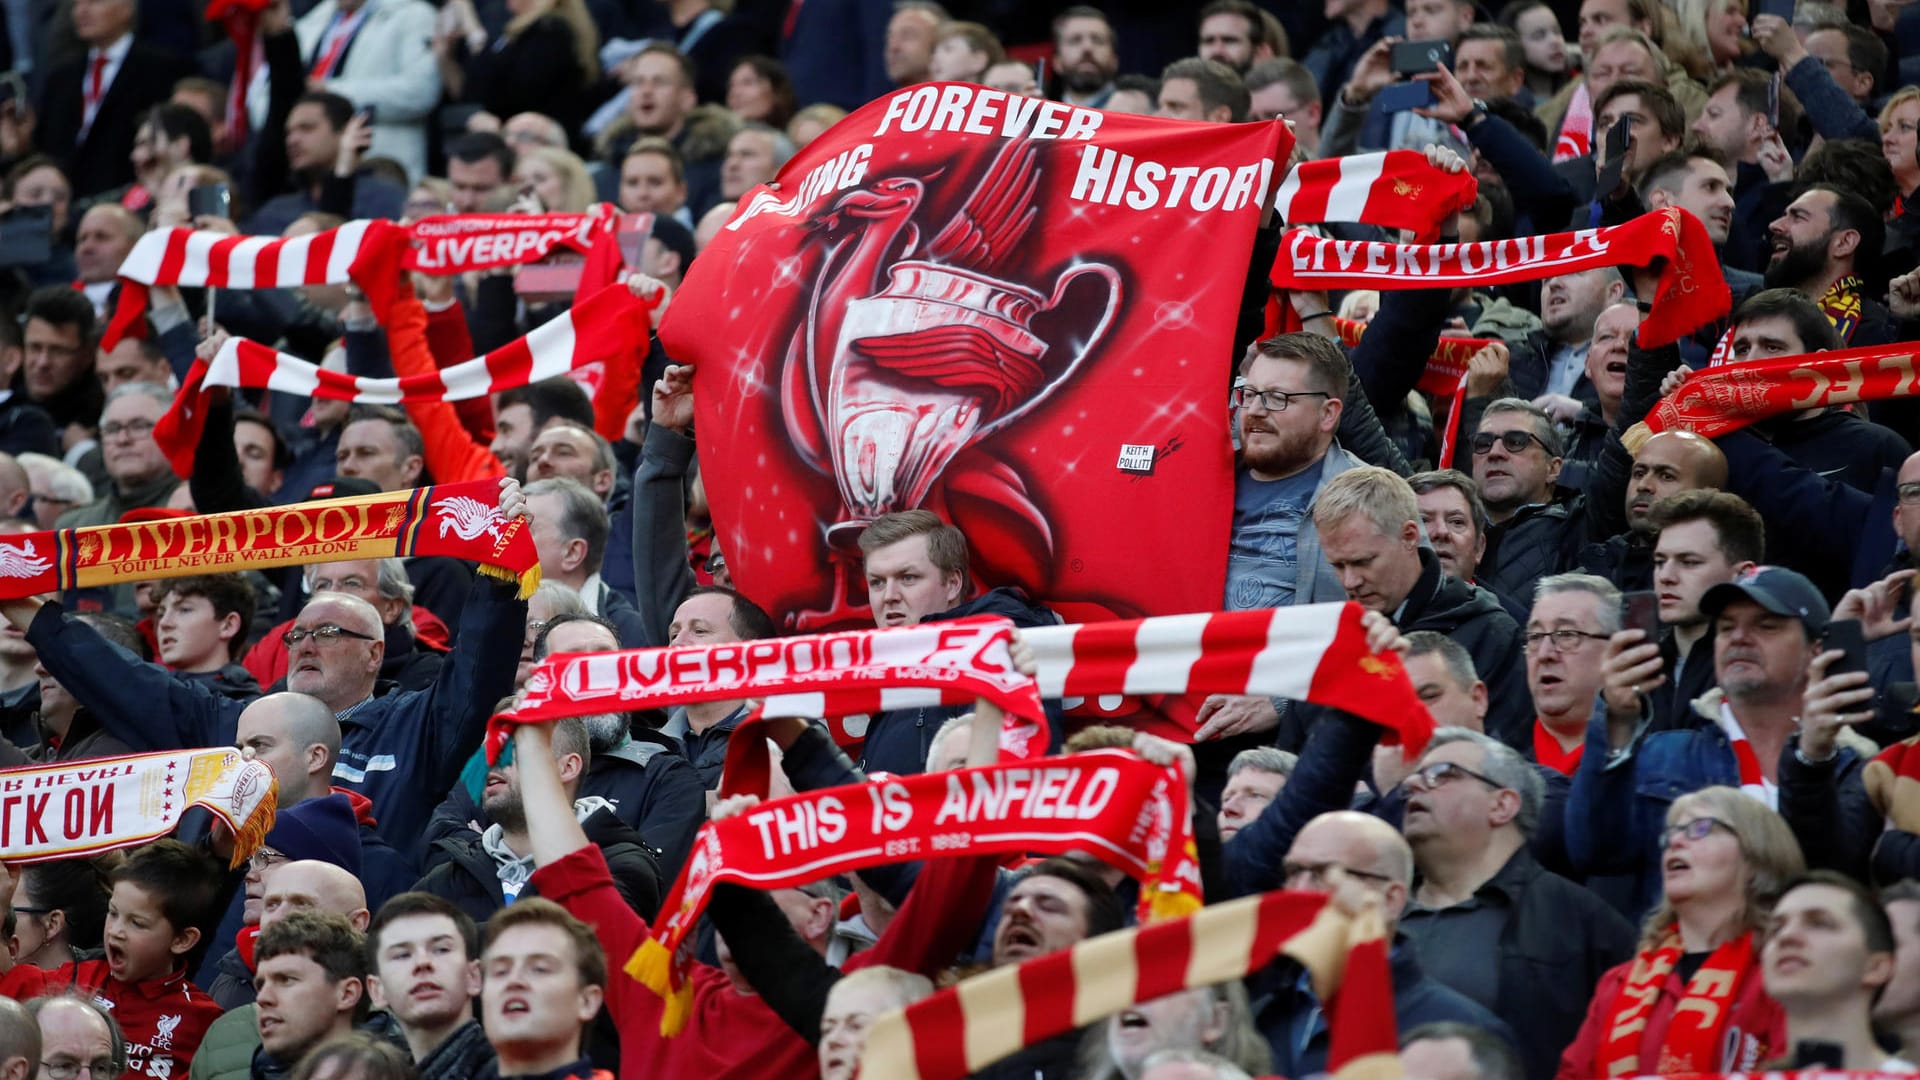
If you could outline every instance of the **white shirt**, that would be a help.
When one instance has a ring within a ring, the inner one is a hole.
[[[108,46],[104,53],[106,61],[102,69],[99,98],[90,100],[87,95],[91,87],[94,61],[102,52],[97,49],[89,49],[82,74],[83,118],[80,136],[83,140],[94,121],[100,105],[109,91],[131,47],[134,35],[127,33]]]
[[[602,581],[600,572],[595,572],[584,581],[578,591],[589,614],[596,616],[602,615],[600,608],[600,601]]]

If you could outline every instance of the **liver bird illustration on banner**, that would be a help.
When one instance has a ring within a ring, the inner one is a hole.
[[[29,538],[19,547],[0,543],[0,577],[17,578],[35,578],[45,573],[53,566],[50,559],[38,556],[34,541]]]
[[[502,540],[501,529],[505,521],[497,507],[467,496],[457,496],[438,501],[434,509],[439,522],[439,535],[445,537],[450,531],[462,541],[472,541],[483,535],[491,536],[497,544]]]
[[[857,536],[880,515],[934,504],[974,539],[975,558],[999,582],[1038,587],[1053,553],[1052,531],[1017,470],[977,446],[1042,403],[1084,364],[1113,325],[1122,295],[1120,274],[1104,262],[1076,261],[1057,273],[1049,290],[1020,281],[1023,242],[1039,214],[1040,163],[1033,143],[1011,139],[1000,148],[958,210],[936,229],[927,226],[928,183],[952,167],[922,178],[889,176],[844,193],[812,226],[824,248],[810,302],[784,359],[779,389],[791,441],[811,468],[834,479],[839,497],[838,517],[824,527],[836,564],[833,596],[826,611],[802,613],[792,620],[802,628],[832,625],[864,614],[845,594]],[[1088,276],[1104,283],[1104,305],[1072,341],[1048,342],[1033,330],[1034,320],[1060,307],[1073,283]],[[995,553],[1017,553],[1008,565],[992,565]],[[978,543],[987,533],[998,533],[998,542]]]

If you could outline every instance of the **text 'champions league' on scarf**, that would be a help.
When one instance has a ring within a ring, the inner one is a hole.
[[[794,156],[773,184],[753,190],[691,269],[660,330],[670,354],[694,366],[698,429],[728,434],[700,447],[720,543],[743,590],[801,631],[870,624],[855,537],[875,517],[916,507],[934,511],[966,533],[979,582],[1024,587],[1072,622],[1216,608],[1221,594],[1233,492],[1226,403],[1232,333],[1263,202],[1292,144],[1280,123],[1220,125],[1111,114],[959,84],[930,84],[893,93],[860,109]],[[1141,574],[1138,551],[1191,552],[1179,574]]]

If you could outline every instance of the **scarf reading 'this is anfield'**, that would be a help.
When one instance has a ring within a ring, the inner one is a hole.
[[[239,867],[260,845],[273,824],[277,791],[272,773],[263,762],[245,758],[233,747],[109,757],[0,771],[0,788],[19,801],[16,811],[0,816],[0,859],[16,865],[88,856],[146,843],[171,832],[189,807],[204,807],[224,821],[236,836],[231,866]]]

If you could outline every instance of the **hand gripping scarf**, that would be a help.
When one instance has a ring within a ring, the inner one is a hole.
[[[1751,931],[1717,947],[1686,986],[1683,999],[1674,1010],[1656,1062],[1642,1062],[1639,1057],[1639,1045],[1668,975],[1673,971],[1682,953],[1678,929],[1673,927],[1654,948],[1637,955],[1613,1002],[1606,1005],[1611,1021],[1604,1030],[1597,1063],[1599,1076],[1614,1077],[1647,1074],[1670,1075],[1712,1072],[1720,1066],[1724,1033],[1744,978],[1756,977]]]
[[[196,360],[172,406],[155,426],[154,437],[178,475],[188,476],[204,423],[207,390],[217,386],[278,391],[315,399],[393,405],[439,400],[451,402],[479,398],[600,363],[633,375],[628,384],[637,383],[640,353],[645,351],[654,303],[635,297],[625,284],[605,287],[524,336],[492,352],[432,373],[383,379],[367,378],[326,370],[304,360],[240,338],[230,338],[211,362]],[[634,387],[608,378],[602,385],[615,394]]]
[[[1908,342],[1728,364],[1690,372],[1673,393],[1656,404],[1644,420],[1647,433],[1687,429],[1710,439],[1782,413],[1826,406],[1905,397],[1916,393],[1916,358],[1920,356],[1920,343]]]
[[[1284,234],[1270,283],[1281,289],[1402,289],[1447,288],[1532,281],[1596,268],[1614,266],[1658,267],[1659,280],[1649,313],[1639,326],[1639,344],[1649,348],[1668,344],[1729,312],[1732,301],[1710,238],[1701,222],[1682,209],[1671,207],[1643,215],[1618,226],[1466,244],[1412,245],[1326,239],[1298,229]]]
[[[525,519],[504,520],[497,507],[498,481],[484,480],[246,511],[20,534],[0,538],[0,600],[124,582],[312,563],[442,554],[477,563],[481,574],[518,584],[520,597],[529,597],[539,581],[539,561]]]
[[[338,228],[296,238],[236,235],[183,228],[156,230],[143,235],[119,268],[120,296],[100,346],[109,350],[136,326],[147,309],[150,286],[203,287],[246,289],[353,283],[359,286],[382,323],[396,296],[397,272],[403,269],[438,275],[484,270],[539,260],[562,246],[590,254],[583,280],[592,280],[597,264],[619,260],[613,232],[619,216],[605,203],[584,214],[490,214],[434,216],[404,226],[382,220],[351,221]]]
[[[831,876],[906,860],[982,854],[1090,852],[1141,881],[1140,921],[1187,915],[1201,908],[1199,866],[1190,835],[1187,785],[1175,767],[1151,765],[1128,751],[1102,750],[1038,761],[1007,763],[812,791],[764,803],[736,817],[706,823],[697,833],[691,855],[669,891],[653,930],[625,966],[631,976],[667,998],[660,1031],[669,1037],[682,1031],[692,1002],[690,936],[718,881],[765,890],[795,887]]]
[[[239,867],[259,848],[274,821],[277,788],[271,771],[263,762],[245,758],[233,747],[91,759],[0,771],[0,861],[15,865],[92,856],[107,851],[144,844],[172,832],[187,809],[199,805],[230,826],[236,839],[230,866]]]
[[[1399,1076],[1386,928],[1376,908],[1349,919],[1319,895],[1297,892],[1272,892],[1202,909],[1188,917],[1112,932],[1049,954],[980,974],[898,1011],[880,1016],[870,1028],[859,1075],[864,1080],[960,1080],[1026,1047],[1172,993],[1242,978],[1285,955],[1302,965],[1327,1013],[1331,1036],[1328,1066],[1336,1080]]]
[[[1477,196],[1477,182],[1470,172],[1450,173],[1433,166],[1422,153],[1410,149],[1307,161],[1295,167],[1275,194],[1275,209],[1280,219],[1291,225],[1331,222],[1360,222],[1415,232],[1421,242],[1429,243],[1438,238],[1440,224],[1449,216],[1472,206]]]

